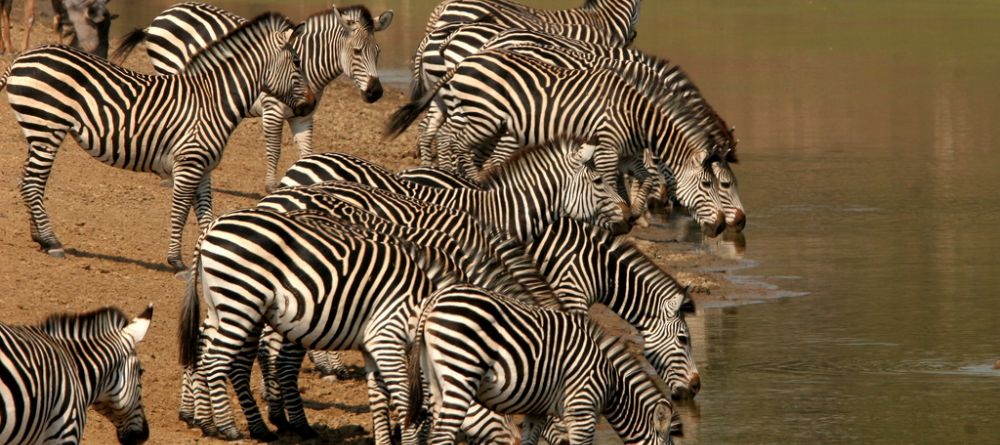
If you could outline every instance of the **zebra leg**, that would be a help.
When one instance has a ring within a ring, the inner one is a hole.
[[[288,341],[282,341],[276,360],[276,369],[285,407],[288,417],[289,428],[303,439],[309,439],[318,437],[318,433],[310,425],[307,419],[298,385],[299,374],[306,351],[303,347]]]
[[[200,231],[204,231],[213,219],[213,210],[211,186],[211,175],[205,175],[198,187],[196,193],[195,208],[195,212],[198,222]]]
[[[211,420],[218,435],[227,440],[235,440],[241,437],[232,414],[227,391],[227,379],[230,375],[230,369],[239,353],[245,349],[244,339],[252,336],[249,330],[235,323],[228,323],[224,326],[216,327],[209,326],[204,330],[204,334],[209,340],[197,363],[196,372],[201,375],[207,388],[212,413]],[[222,332],[227,332],[223,337]]]
[[[261,388],[263,397],[268,406],[268,419],[271,424],[277,427],[279,433],[291,430],[291,425],[287,420],[281,387],[278,376],[277,363],[279,351],[284,340],[280,335],[267,325],[261,338],[258,350],[258,361],[260,365],[263,383]]]
[[[246,342],[229,369],[229,377],[240,404],[242,410],[247,420],[251,438],[263,442],[270,442],[278,439],[278,436],[269,430],[263,420],[262,416],[251,389],[251,372],[253,363],[258,351],[259,339],[258,335],[251,335]],[[250,332],[260,332],[259,328]]]
[[[538,438],[541,437],[541,432],[544,426],[545,419],[538,416],[525,416],[525,417],[520,426],[522,432],[521,445],[533,445],[538,443]]]
[[[183,372],[180,399],[179,419],[190,426],[194,426],[195,418],[194,370],[190,367],[185,367]]]
[[[14,53],[14,49],[10,35],[10,15],[13,3],[13,0],[4,0],[0,5],[0,54],[5,54],[8,50]]]
[[[342,361],[342,357],[340,353],[336,351],[326,351],[310,350],[308,353],[310,360],[314,363],[316,371],[319,372],[323,380],[347,380],[350,376],[350,372]]]
[[[30,34],[35,20],[35,0],[29,0],[24,2],[24,9],[23,13],[24,19],[24,35],[23,39],[22,52],[27,50],[29,47]]]
[[[183,230],[192,206],[192,202],[207,177],[207,167],[199,162],[194,155],[188,158],[179,160],[173,170],[174,185],[172,193],[171,220],[171,237],[169,242],[167,260],[168,264],[174,268],[176,272],[181,272],[186,270],[181,254]],[[206,193],[210,196],[210,181]]]
[[[375,362],[374,358],[365,351],[362,352],[365,360],[365,366],[366,380],[368,389],[369,401],[373,419],[373,433],[376,445],[389,445],[392,443],[391,438],[391,427],[390,418],[388,410],[389,396],[386,386],[378,374],[378,367]]]
[[[42,250],[51,256],[61,258],[65,255],[63,246],[56,236],[44,206],[44,196],[46,187],[58,149],[66,135],[66,131],[57,131],[42,135],[27,135],[29,140],[29,152],[22,171],[21,192],[22,199],[29,211],[31,236],[33,241],[37,242]]]
[[[266,96],[263,100],[262,123],[262,128],[265,136],[266,150],[266,163],[265,190],[268,194],[276,188],[276,181],[275,177],[279,162],[281,149],[283,128],[285,120],[283,109],[283,105],[276,99],[270,96]]]
[[[461,428],[465,432],[470,443],[506,445],[512,445],[516,443],[519,435],[519,429],[510,416],[499,414],[488,409],[473,400]],[[425,391],[426,395],[430,391]]]
[[[563,424],[558,417],[548,416],[545,420],[544,426],[541,428],[540,435],[551,445],[564,445],[569,444],[567,432]]]
[[[588,407],[581,409],[574,409],[570,408],[564,415],[563,420],[566,426],[567,430],[568,441],[570,445],[589,445],[593,444],[597,421],[597,416],[592,407]]]
[[[441,394],[444,399],[440,402],[435,402],[435,406],[439,408],[434,417],[429,440],[429,444],[434,445],[454,444],[458,433],[468,412],[478,385],[469,379],[455,375],[441,380]]]

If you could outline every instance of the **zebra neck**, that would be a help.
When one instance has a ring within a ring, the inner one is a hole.
[[[96,338],[75,339],[62,337],[52,337],[55,342],[64,348],[67,356],[75,366],[75,373],[78,380],[79,398],[78,402],[85,412],[86,408],[94,403],[106,384],[107,375],[103,371],[104,366],[100,366],[99,360],[110,360],[117,356],[118,346],[108,339]],[[93,357],[96,352],[102,353],[101,357]]]
[[[585,312],[588,308],[597,303],[606,303],[608,296],[609,279],[608,274],[610,270],[604,243],[593,232],[596,228],[589,229],[580,222],[564,217],[545,228],[542,236],[535,238],[528,244],[527,248],[540,272],[552,285],[564,308],[580,309]]]
[[[247,117],[250,113],[251,107],[263,91],[263,65],[253,57],[242,58],[230,57],[216,57],[211,64],[199,64],[195,69],[185,72],[186,77],[199,79],[208,90],[207,101],[207,108],[228,116],[242,118]]]
[[[336,20],[328,17],[318,17],[307,20],[305,31],[290,44],[303,61],[302,69],[306,79],[312,91],[319,93],[331,82],[342,74],[345,70],[340,56],[348,36],[347,30],[336,24]],[[312,23],[319,20],[323,21],[318,23]]]

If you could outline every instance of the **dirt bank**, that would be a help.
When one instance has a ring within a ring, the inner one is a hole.
[[[91,159],[70,140],[61,148],[47,191],[47,208],[58,235],[67,248],[67,258],[59,260],[39,253],[28,232],[27,214],[19,196],[18,183],[27,146],[3,95],[0,106],[0,294],[1,320],[7,323],[34,323],[51,312],[88,310],[105,305],[116,305],[135,315],[151,301],[156,307],[153,325],[139,351],[145,368],[144,397],[152,435],[151,443],[224,443],[207,439],[177,420],[177,398],[180,379],[175,332],[184,284],[172,276],[164,262],[169,232],[169,190],[160,186],[158,177],[113,169]],[[337,83],[328,89],[319,108],[314,131],[317,151],[339,150],[357,154],[394,169],[417,164],[412,152],[415,134],[412,130],[394,141],[383,141],[380,129],[390,113],[403,102],[403,92],[389,88],[380,102],[369,105],[346,83]],[[303,374],[302,386],[310,418],[323,435],[317,443],[360,443],[369,440],[370,422],[364,385],[360,379],[333,383],[323,382],[309,372]],[[213,174],[216,214],[253,205],[263,192],[264,147],[259,118],[245,121],[230,140],[223,161]],[[723,268],[730,264],[684,242],[654,243],[643,241],[639,243],[657,261],[683,281],[696,283],[698,302],[727,297],[725,274],[699,272],[706,267]],[[114,435],[111,425],[93,411],[85,434],[89,443],[112,443]],[[125,65],[148,73],[150,66],[143,50],[135,52]],[[36,26],[32,38],[39,44],[54,40],[54,34],[43,26]],[[196,238],[196,224],[189,220],[184,249],[186,259]],[[282,169],[297,157],[287,134]],[[352,364],[360,364],[358,353],[347,355]],[[14,42],[18,41],[20,26],[15,23]],[[3,66],[9,64],[13,56],[5,56]],[[44,17],[37,22],[48,23]]]

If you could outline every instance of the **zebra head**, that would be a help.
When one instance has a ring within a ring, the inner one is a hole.
[[[682,313],[673,315],[663,315],[650,319],[648,325],[637,327],[644,337],[646,357],[664,380],[669,387],[672,398],[676,400],[691,399],[700,391],[700,377],[693,356],[689,328]]]
[[[718,181],[719,193],[722,205],[725,213],[726,225],[734,228],[738,232],[743,230],[746,224],[746,216],[738,192],[736,178],[731,167],[731,163],[735,163],[736,159],[731,149],[727,150],[721,161],[712,164],[713,171]]]
[[[136,346],[144,337],[150,325],[153,309],[151,304],[147,309],[116,333],[116,348],[107,348],[99,358],[112,364],[111,370],[98,381],[98,386],[95,390],[94,408],[107,418],[115,425],[119,442],[124,445],[143,444],[149,437],[148,423],[145,418],[141,396],[141,377],[143,370],[136,353]]]
[[[590,220],[596,225],[607,228],[616,235],[627,233],[631,227],[631,206],[622,197],[617,188],[617,175],[599,172],[594,166],[595,153],[602,149],[598,145],[576,141],[571,141],[577,148],[571,152],[570,159],[572,171],[572,179],[569,185],[563,188],[561,199],[564,214],[578,220]],[[568,142],[561,140],[560,144]],[[617,164],[614,169],[617,173]]]
[[[711,151],[699,148],[694,150],[683,162],[678,171],[671,171],[671,167],[665,163],[661,165],[664,177],[673,182],[669,188],[674,194],[674,198],[687,209],[701,228],[702,233],[710,237],[718,236],[726,228],[726,221],[724,209],[717,185],[718,180],[714,173],[712,165],[718,161],[720,153],[716,150]]]
[[[374,20],[369,10],[359,5],[341,9],[333,8],[333,13],[340,28],[346,32],[345,37],[340,45],[340,65],[344,72],[351,78],[355,85],[362,93],[365,101],[371,103],[381,98],[383,91],[377,72],[377,63],[380,52],[379,46],[375,38],[375,33],[387,29],[391,23],[394,15],[392,10],[385,11]]]
[[[280,100],[291,108],[296,116],[302,116],[310,114],[314,110],[316,103],[314,94],[302,75],[300,58],[289,42],[302,30],[301,25],[293,29],[289,28],[277,34],[279,49],[278,53],[267,61],[263,83],[264,92]]]

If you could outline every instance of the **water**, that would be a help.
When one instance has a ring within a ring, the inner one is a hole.
[[[687,443],[723,444],[790,443],[1000,443],[1000,373],[990,367],[1000,357],[999,240],[991,229],[1000,225],[1000,154],[996,148],[1000,139],[1000,2],[966,1],[647,0],[643,3],[637,47],[681,63],[716,109],[737,129],[741,162],[736,168],[749,219],[743,258],[755,267],[737,272],[804,295],[741,307],[707,309],[692,321],[705,337],[696,340],[704,387],[695,408],[685,408]],[[434,1],[367,2],[377,12],[389,6],[397,11],[393,27],[382,36],[384,78],[401,80]],[[163,7],[150,1],[117,23],[121,29],[146,23]],[[281,9],[298,20],[326,2],[282,2]],[[247,16],[266,9],[267,3],[219,3]],[[735,251],[730,244],[709,241],[708,250]],[[559,1],[546,4],[566,7],[578,1]]]

